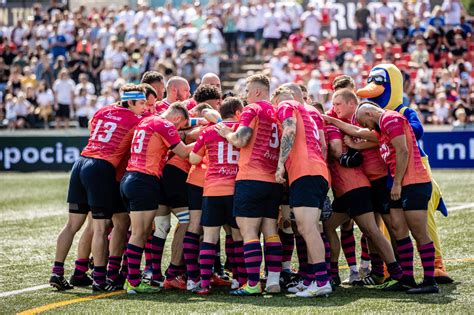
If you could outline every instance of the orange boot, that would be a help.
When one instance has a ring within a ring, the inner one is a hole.
[[[446,284],[451,283],[455,280],[451,279],[447,273],[441,256],[436,256],[435,259],[435,268],[434,272],[435,276],[435,279],[438,284]]]

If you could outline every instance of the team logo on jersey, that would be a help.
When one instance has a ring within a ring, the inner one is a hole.
[[[115,116],[110,112],[109,112],[103,117],[111,120],[120,121],[122,120],[122,117],[119,117]]]

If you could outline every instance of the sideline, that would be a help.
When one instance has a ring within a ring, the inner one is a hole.
[[[35,291],[43,289],[50,287],[49,283],[44,285],[40,285],[32,287],[22,289],[18,290],[0,293],[0,298],[16,295],[21,294],[26,292]]]
[[[127,291],[122,290],[118,291],[93,295],[86,297],[79,298],[63,301],[52,303],[42,306],[23,311],[16,314],[21,315],[30,315],[37,314],[53,309],[72,304],[100,299],[113,296],[122,295]]]

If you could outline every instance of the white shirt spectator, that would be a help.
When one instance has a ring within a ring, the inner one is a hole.
[[[303,30],[305,37],[314,36],[318,38],[320,37],[320,30],[321,26],[320,21],[321,18],[319,13],[316,9],[312,11],[308,11],[304,12],[301,18],[303,22]]]
[[[263,35],[264,38],[278,39],[281,38],[280,26],[281,20],[279,15],[275,13],[269,12],[267,13],[266,13],[264,18],[265,24]]]
[[[115,102],[115,98],[113,96],[109,95],[102,95],[97,99],[96,104],[96,109],[98,110],[102,108]]]
[[[385,16],[386,18],[386,23],[388,27],[392,27],[394,24],[394,13],[395,13],[394,9],[387,5],[385,5],[381,4],[383,5],[376,9],[376,15],[377,23],[380,23],[380,16]]]
[[[60,104],[68,105],[72,103],[72,99],[71,95],[74,91],[75,87],[75,82],[71,79],[63,80],[59,79],[54,82],[53,86],[53,90],[56,94],[57,98],[57,102]]]
[[[461,12],[462,12],[461,5],[458,0],[444,0],[443,4],[442,5],[442,9],[445,13],[445,23],[448,25],[456,25],[460,24]]]
[[[80,90],[84,88],[85,89],[86,89],[87,94],[92,95],[96,94],[95,93],[95,86],[90,82],[86,82],[85,84],[79,83],[76,85],[75,90],[75,95],[79,95]]]
[[[445,123],[448,121],[449,115],[449,108],[447,103],[443,103],[445,104],[435,104],[435,114],[439,120]]]
[[[49,89],[46,90],[38,93],[37,96],[36,100],[40,108],[41,107],[46,107],[52,105],[54,101],[54,96],[51,90]]]
[[[116,25],[121,24],[119,23],[124,23],[126,29],[131,29],[133,26],[134,19],[135,13],[133,10],[127,10],[129,11],[123,10],[118,14],[117,22],[116,20]]]
[[[115,69],[103,69],[100,74],[100,78],[102,85],[103,85],[110,82],[110,83],[114,83],[119,77],[119,74],[117,70]]]
[[[6,116],[4,117],[8,120],[12,120],[13,121],[17,119],[17,115],[15,103],[14,104],[13,100],[9,100],[11,101],[7,101],[5,105],[6,112]]]
[[[97,39],[99,43],[101,49],[105,49],[109,43],[110,36],[111,37],[114,33],[115,32],[111,29],[113,28],[102,27],[99,31],[97,37]]]
[[[105,58],[106,60],[110,60],[113,68],[121,68],[128,59],[128,56],[126,52],[117,50],[112,50],[108,53],[106,53]]]

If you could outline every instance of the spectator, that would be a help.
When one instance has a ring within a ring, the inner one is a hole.
[[[126,65],[122,68],[121,75],[122,73],[121,77],[128,83],[138,84],[140,81],[140,70],[139,66],[136,62],[136,61],[131,58],[130,57],[127,61]]]
[[[115,103],[116,100],[114,96],[113,95],[112,90],[109,86],[102,91],[101,96],[98,97],[96,103],[96,110],[98,110],[105,106]]]
[[[366,0],[359,0],[358,7],[357,5],[357,10],[355,11],[356,29],[356,40],[359,40],[360,38],[367,37],[369,34],[369,24],[370,12],[367,8],[366,4]]]
[[[318,39],[320,38],[321,32],[321,16],[319,11],[315,8],[314,4],[309,3],[307,7],[307,11],[305,11],[301,17],[301,19],[303,26],[303,30],[305,37],[309,38],[307,37],[313,36]]]
[[[445,19],[443,15],[443,12],[440,6],[435,6],[435,8],[433,10],[431,18],[429,20],[428,24],[433,27],[439,30],[441,30],[444,28],[445,24]]]
[[[411,59],[413,66],[418,68],[422,67],[422,65],[427,63],[429,60],[429,54],[426,48],[425,42],[420,39],[416,41],[416,49],[411,55]]]
[[[211,72],[217,75],[220,73],[219,65],[220,45],[213,38],[212,33],[208,33],[206,41],[200,44],[200,48],[202,56],[204,62],[202,72],[205,73]]]
[[[119,78],[119,74],[117,70],[116,69],[112,67],[112,65],[111,61],[106,61],[105,64],[104,68],[100,73],[100,78],[101,86],[103,87],[107,85],[108,83],[112,84]]]
[[[60,56],[64,56],[62,57],[66,58],[67,48],[67,44],[65,35],[59,32],[57,24],[53,24],[52,34],[48,37],[49,49],[53,57],[53,60],[55,60]]]
[[[397,20],[394,28],[392,31],[392,37],[391,42],[394,44],[398,44],[402,46],[402,50],[403,52],[407,52],[408,51],[409,39],[409,31],[405,24],[404,20],[400,19],[398,20]]]
[[[75,87],[75,95],[78,96],[81,89],[85,89],[86,93],[89,95],[94,95],[95,93],[95,88],[93,84],[88,80],[88,75],[85,73],[81,73],[79,76],[79,82]]]
[[[454,45],[450,47],[450,53],[454,61],[456,61],[460,59],[466,59],[468,50],[467,50],[464,39],[463,39],[462,35],[458,34],[456,34],[454,39],[455,41]]]
[[[424,35],[424,39],[427,46],[428,51],[433,54],[434,58],[435,61],[439,61],[441,57],[442,41],[443,43],[442,37],[439,32],[435,27],[431,26],[430,25]]]
[[[233,8],[230,5],[225,12],[223,17],[224,23],[223,33],[226,44],[228,57],[231,59],[237,57],[238,53],[237,38],[237,19],[232,13]]]
[[[452,27],[460,24],[461,20],[462,7],[459,0],[444,0],[442,5],[442,9],[445,15],[445,19],[446,25]]]
[[[308,82],[307,87],[309,96],[314,100],[318,100],[319,98],[319,92],[321,89],[320,72],[317,70],[313,70],[311,74],[311,78]]]
[[[20,18],[17,22],[16,26],[12,29],[11,34],[11,41],[18,47],[22,46],[23,42],[25,36],[27,31],[24,27],[23,22]]]
[[[436,98],[436,101],[434,106],[435,110],[434,114],[433,121],[436,124],[441,125],[449,123],[450,111],[449,104],[447,103],[445,94],[441,93],[439,93]]]
[[[264,19],[265,23],[263,32],[264,44],[263,49],[264,47],[264,55],[268,55],[268,49],[271,47],[272,50],[276,49],[278,46],[280,38],[281,38],[280,25],[282,23],[281,18],[275,11],[275,7],[272,3],[270,6],[270,11],[265,14]]]
[[[426,30],[422,25],[421,27],[421,23],[419,19],[415,19],[414,24],[413,26],[409,28],[409,34],[408,34],[411,41],[413,41],[417,40],[418,37],[422,37]]]
[[[383,43],[389,40],[392,31],[387,25],[386,21],[386,17],[384,15],[380,16],[380,21],[373,32],[373,40],[378,43]]]
[[[473,123],[469,122],[467,114],[465,110],[464,109],[460,109],[455,112],[456,119],[453,123],[453,129],[456,130],[460,130],[467,129],[473,125],[471,124]]]
[[[71,80],[69,76],[69,72],[64,68],[59,74],[59,78],[55,81],[53,87],[53,91],[55,96],[54,107],[56,118],[55,116],[56,124],[56,128],[60,130],[62,121],[63,125],[61,126],[67,129],[69,128],[69,122],[71,114],[71,108],[73,104],[75,83]]]
[[[457,87],[457,93],[460,99],[466,102],[467,102],[469,97],[471,85],[470,80],[470,76],[468,72],[462,72],[460,76],[461,80]]]
[[[76,115],[78,122],[80,128],[88,128],[88,120],[93,116],[94,110],[91,105],[91,96],[87,92],[86,88],[81,88],[78,95],[74,99],[74,106]]]
[[[39,118],[43,120],[45,129],[49,129],[49,118],[52,112],[54,100],[54,96],[52,91],[47,85],[44,81],[40,81],[37,93],[36,98],[38,105],[38,114]]]
[[[394,17],[395,13],[394,9],[389,6],[388,5],[388,0],[382,0],[381,2],[381,6],[376,9],[376,20],[378,25],[383,25],[387,24],[388,28],[392,28],[394,24]]]
[[[28,121],[27,117],[30,113],[32,110],[32,104],[27,101],[24,92],[19,92],[16,98],[13,99],[13,103],[14,109],[13,107],[15,118],[15,124],[14,128],[18,129],[22,129],[28,127]]]

